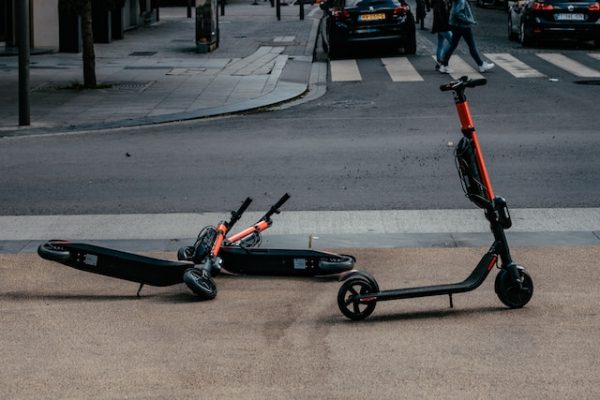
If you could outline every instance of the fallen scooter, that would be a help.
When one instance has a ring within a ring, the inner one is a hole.
[[[192,261],[197,267],[184,275],[184,280],[193,291],[198,290],[197,285],[204,286],[203,281],[218,274],[222,269],[235,274],[282,276],[319,276],[337,274],[351,270],[354,266],[355,260],[353,256],[309,249],[265,249],[257,248],[261,242],[261,234],[272,225],[272,215],[280,213],[280,207],[291,197],[287,193],[266,212],[253,226],[222,240],[231,227],[227,221],[223,221],[216,226],[209,226],[202,229],[194,245],[180,248],[178,252],[178,259],[182,261]]]
[[[183,283],[188,270],[196,270],[194,262],[174,261],[166,260],[143,256],[118,250],[80,242],[73,242],[65,240],[51,240],[38,246],[38,253],[42,258],[60,263],[79,270],[130,281],[140,283],[137,295],[139,296],[144,285],[163,287]],[[212,279],[206,279],[203,287],[193,292],[204,298],[214,298],[216,294],[216,286]],[[238,210],[233,212],[228,226],[233,226],[250,204],[252,200],[248,197]]]
[[[441,91],[453,91],[463,136],[456,147],[455,154],[458,171],[465,194],[472,202],[485,211],[485,217],[489,221],[494,240],[491,247],[468,277],[460,283],[387,290],[381,291],[377,282],[372,275],[364,271],[352,271],[341,275],[340,281],[344,281],[338,292],[337,300],[340,311],[347,317],[353,320],[361,320],[369,316],[374,310],[377,302],[391,300],[442,295],[449,295],[450,307],[453,307],[452,294],[473,291],[480,286],[500,259],[500,269],[495,281],[495,291],[502,303],[511,308],[520,308],[526,305],[532,297],[534,288],[532,279],[525,269],[512,260],[505,232],[512,224],[507,204],[504,198],[495,196],[486,167],[465,94],[466,89],[487,84],[485,79],[470,80],[465,76],[440,87]]]

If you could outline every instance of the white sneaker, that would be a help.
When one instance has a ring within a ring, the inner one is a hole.
[[[495,63],[483,62],[483,64],[479,66],[479,71],[482,73],[487,71],[495,67]]]
[[[445,74],[450,74],[454,72],[449,66],[440,65],[439,72]]]

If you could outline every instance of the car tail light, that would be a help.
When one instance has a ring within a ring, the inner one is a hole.
[[[596,3],[592,4],[588,7],[589,11],[600,11],[600,3]]]
[[[539,11],[549,11],[554,9],[554,7],[550,4],[548,4],[541,2],[536,1],[532,3],[532,10]]]
[[[351,15],[349,11],[345,10],[334,10],[332,13],[334,19],[338,20],[342,20],[349,19]]]
[[[393,15],[395,16],[404,15],[408,14],[410,10],[410,6],[407,4],[401,4],[400,6],[395,8],[393,11]]]

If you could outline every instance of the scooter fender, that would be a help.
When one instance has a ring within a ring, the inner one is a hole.
[[[380,290],[377,282],[373,275],[366,271],[356,270],[351,270],[341,274],[338,279],[338,281],[342,282],[347,280],[353,277],[360,277],[365,279],[369,281],[374,287],[377,292],[381,291]]]

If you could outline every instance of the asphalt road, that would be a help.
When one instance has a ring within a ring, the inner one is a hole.
[[[162,213],[226,211],[248,195],[267,203],[287,191],[294,196],[287,210],[366,210],[471,208],[462,194],[454,166],[453,147],[461,137],[451,94],[439,92],[439,86],[450,78],[434,71],[431,57],[435,35],[419,30],[419,52],[408,59],[423,77],[423,82],[391,82],[380,61],[389,51],[350,52],[345,58],[358,60],[363,77],[360,82],[328,82],[328,92],[321,98],[288,109],[226,118],[78,135],[12,138],[0,138],[0,198],[2,215]],[[506,14],[500,9],[478,9],[477,43],[482,52],[508,52],[546,74],[548,78],[516,79],[498,67],[486,75],[489,85],[469,91],[468,98],[496,193],[507,198],[512,208],[598,207],[600,195],[600,143],[597,116],[600,111],[597,85],[581,85],[576,77],[542,60],[536,52],[566,53],[571,59],[589,63],[593,47],[568,42],[527,49],[506,39]],[[455,53],[470,62],[466,47],[462,44]]]
[[[219,398],[252,399],[337,399],[360,398],[397,399],[596,399],[600,396],[599,293],[597,289],[599,247],[521,247],[512,249],[515,259],[527,266],[535,281],[535,296],[524,309],[506,310],[493,291],[494,273],[477,291],[454,296],[455,308],[450,310],[447,297],[396,301],[378,303],[372,316],[359,323],[347,321],[338,310],[335,297],[339,284],[334,280],[217,276],[219,294],[214,301],[196,302],[183,285],[160,289],[145,287],[139,300],[135,296],[138,285],[77,271],[41,259],[35,255],[0,255],[0,350],[5,368],[0,369],[0,397],[5,399],[76,398],[178,399]],[[364,268],[374,273],[383,289],[462,280],[479,260],[484,248],[437,249],[351,250]]]

